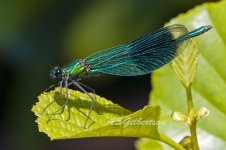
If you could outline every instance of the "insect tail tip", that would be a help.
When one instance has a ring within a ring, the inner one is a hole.
[[[214,27],[211,25],[207,25],[208,30],[212,29]]]

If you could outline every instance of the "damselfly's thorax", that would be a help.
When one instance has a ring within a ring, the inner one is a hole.
[[[84,68],[86,72],[89,72],[91,67],[91,65],[87,64],[86,63],[84,60],[80,59],[79,62],[80,60],[80,65]]]
[[[90,70],[91,66],[85,63],[85,61],[81,59],[82,60],[77,60],[73,62],[73,63],[69,65],[64,68],[58,67],[60,66],[56,66],[52,68],[51,68],[50,72],[50,76],[53,80],[60,81],[64,80],[66,77],[79,78],[80,76],[90,72]]]

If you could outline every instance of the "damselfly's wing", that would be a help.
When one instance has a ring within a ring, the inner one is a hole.
[[[185,26],[177,24],[176,25],[172,25],[158,30],[145,35],[138,39],[131,42],[132,43],[122,45],[104,50],[96,53],[84,59],[85,63],[91,65],[91,70],[90,68],[91,73],[103,73],[122,76],[134,76],[146,74],[151,72],[170,62],[174,58],[187,46],[188,40],[178,42],[177,39],[184,35],[186,35],[188,32]]]

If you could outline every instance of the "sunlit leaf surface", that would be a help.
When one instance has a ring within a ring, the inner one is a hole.
[[[157,106],[147,106],[143,108],[143,109],[133,113],[130,111],[101,97],[96,96],[96,100],[98,105],[99,115],[96,107],[93,111],[92,110],[86,129],[84,127],[85,122],[90,108],[91,102],[90,98],[86,95],[82,93],[77,91],[69,90],[69,102],[63,110],[56,115],[52,117],[50,121],[47,123],[49,116],[57,110],[66,101],[65,94],[65,90],[63,90],[62,98],[58,99],[56,102],[49,106],[43,114],[41,114],[44,108],[53,100],[58,96],[59,92],[59,88],[54,89],[56,90],[41,94],[39,97],[39,102],[34,106],[33,106],[32,110],[38,117],[36,121],[38,123],[40,131],[46,133],[52,140],[59,139],[81,138],[88,137],[118,136],[133,137],[143,137],[154,138],[158,137],[158,121],[160,113],[160,108]]]

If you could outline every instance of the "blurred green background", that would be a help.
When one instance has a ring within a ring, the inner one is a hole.
[[[86,150],[90,149],[127,150],[134,149],[133,143],[136,138],[95,138],[52,141],[44,134],[39,132],[34,115],[31,111],[32,106],[37,102],[37,96],[44,90],[52,84],[49,74],[50,65],[58,64],[63,66],[66,65],[75,59],[82,58],[94,52],[110,47],[131,41],[142,35],[152,31],[161,27],[171,18],[176,16],[201,3],[207,2],[207,0],[110,0],[106,1],[88,0],[66,0],[62,1],[38,0],[19,0],[21,1],[11,0],[6,1],[0,0],[0,70],[1,90],[0,106],[1,120],[0,149],[24,150],[28,149],[39,150],[56,150],[65,149],[69,150],[73,149]],[[135,77],[116,77],[103,75],[82,81],[96,90],[97,94],[107,98],[131,110],[138,110],[148,103],[149,93],[151,89],[150,84],[150,75]]]

